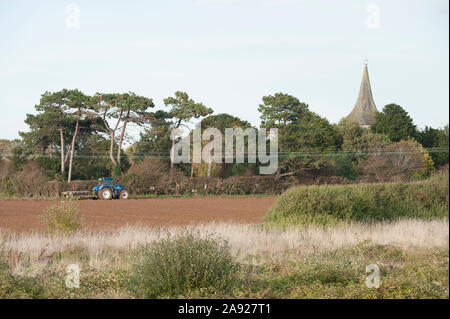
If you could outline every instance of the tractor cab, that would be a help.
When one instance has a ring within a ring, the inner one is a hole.
[[[96,194],[98,199],[104,199],[106,200],[119,198],[122,199],[129,199],[129,193],[124,186],[116,183],[113,177],[103,177],[98,179],[98,185],[92,189]]]
[[[116,185],[115,184],[114,178],[110,177],[101,177],[103,178],[98,178],[98,185],[101,186],[107,186],[112,188]]]

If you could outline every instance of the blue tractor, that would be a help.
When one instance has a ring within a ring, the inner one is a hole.
[[[97,186],[93,187],[92,191],[95,192],[97,198],[107,200],[120,198],[121,199],[129,199],[129,193],[123,185],[116,184],[114,178],[110,177],[104,177],[98,179],[99,184]]]

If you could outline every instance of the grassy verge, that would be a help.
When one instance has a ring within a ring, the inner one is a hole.
[[[265,229],[248,225],[214,224],[199,226],[191,230],[173,228],[166,231],[146,229],[130,228],[100,233],[77,233],[69,236],[59,237],[31,234],[14,235],[0,232],[0,298],[164,298],[168,297],[211,298],[225,297],[230,298],[448,298],[449,271],[448,232],[448,220],[423,221],[403,220],[397,222],[368,225],[360,224],[332,227],[306,226],[302,228],[294,227],[287,229]],[[70,264],[77,264],[80,269],[80,288],[66,288],[66,267]],[[367,288],[366,283],[366,266],[376,264],[380,271],[380,288]]]
[[[96,270],[84,264],[81,268],[80,288],[66,288],[65,283],[66,275],[63,270],[50,269],[36,276],[24,276],[12,275],[4,268],[0,273],[0,298],[138,298],[142,297],[163,298],[169,297],[210,298],[371,298],[449,298],[449,276],[448,249],[433,249],[412,253],[386,245],[377,245],[362,243],[327,252],[318,252],[304,259],[287,254],[281,261],[271,261],[256,265],[243,264],[235,273],[232,280],[227,279],[228,290],[224,290],[199,286],[191,287],[188,281],[178,281],[180,276],[173,276],[169,278],[181,291],[161,279],[153,281],[151,285],[145,286],[148,282],[141,282],[140,287],[131,289],[130,282],[136,275],[131,268]],[[380,271],[380,288],[368,288],[366,284],[367,274],[365,270],[369,264],[378,264]]]
[[[403,298],[448,298],[449,269],[448,264],[448,250],[442,249],[432,249],[424,251],[411,253],[388,245],[374,245],[369,242],[361,242],[360,244],[349,246],[328,252],[320,252],[303,259],[293,257],[287,258],[281,263],[269,263],[253,268],[244,283],[240,292],[242,297],[293,298]],[[380,283],[379,288],[368,288],[366,284],[367,276],[366,267],[374,263],[379,267],[380,275]]]

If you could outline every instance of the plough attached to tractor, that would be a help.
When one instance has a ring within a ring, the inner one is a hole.
[[[105,200],[116,199],[129,199],[129,193],[125,186],[118,184],[116,184],[114,178],[110,177],[104,177],[98,179],[98,186],[93,187],[91,191],[78,191],[80,190],[72,191],[68,191],[62,192],[62,196],[67,199],[101,199]]]

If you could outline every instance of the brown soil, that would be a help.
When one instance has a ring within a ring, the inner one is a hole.
[[[163,226],[195,224],[213,222],[228,222],[251,223],[261,222],[264,215],[275,202],[278,197],[196,197],[192,198],[161,198],[118,200],[83,200],[77,201],[80,207],[80,211],[88,228],[97,229],[113,228],[125,225]],[[42,231],[43,229],[38,217],[46,207],[60,203],[59,201],[47,200],[11,200],[0,200],[0,227],[9,231]]]

